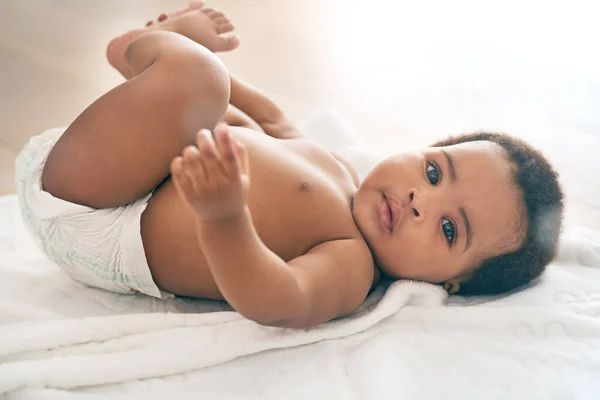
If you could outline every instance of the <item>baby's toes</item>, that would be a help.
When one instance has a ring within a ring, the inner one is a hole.
[[[204,6],[204,2],[200,0],[194,0],[192,1],[191,1],[188,8],[191,10],[195,10],[202,9]]]
[[[220,11],[215,10],[207,15],[214,21],[219,18],[224,18],[225,16],[225,14],[224,13]]]
[[[230,23],[230,21],[228,17],[225,14],[221,13],[214,13],[216,14],[212,14],[210,17],[213,21],[213,22],[217,24]]]
[[[228,22],[224,22],[220,23],[217,23],[215,28],[217,33],[218,34],[222,34],[226,33],[231,32],[235,29],[235,27],[232,23]]]
[[[234,49],[238,47],[240,43],[238,36],[231,36],[229,37],[216,37],[214,46],[215,51],[229,51]],[[224,33],[217,30],[218,33]]]
[[[217,25],[231,24],[230,20],[226,17],[221,17],[217,18],[215,18],[214,17],[213,22]]]
[[[219,34],[230,32],[234,30],[234,26],[233,25],[228,18],[223,12],[218,11],[214,11],[207,14],[210,19],[212,20],[216,27],[218,35]]]

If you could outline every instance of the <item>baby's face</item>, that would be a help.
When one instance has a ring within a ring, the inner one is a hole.
[[[465,280],[476,266],[486,258],[517,249],[524,237],[526,224],[522,224],[522,199],[512,179],[512,167],[498,144],[487,141],[478,141],[437,148],[430,148],[422,152],[400,154],[389,158],[378,164],[364,180],[355,195],[353,206],[354,219],[371,249],[378,265],[386,274],[393,277],[438,283]]]

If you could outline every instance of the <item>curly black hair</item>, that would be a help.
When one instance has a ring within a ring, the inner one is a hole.
[[[489,295],[507,292],[527,284],[541,275],[547,265],[555,257],[562,225],[564,205],[564,195],[558,180],[558,174],[544,156],[524,141],[502,133],[476,132],[452,137],[433,143],[432,147],[441,147],[475,141],[489,141],[500,145],[514,169],[514,181],[524,202],[523,210],[527,231],[525,240],[517,250],[485,259],[474,271],[468,280],[461,283],[457,295]]]

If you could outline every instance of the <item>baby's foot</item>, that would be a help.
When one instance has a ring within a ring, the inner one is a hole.
[[[222,12],[209,8],[204,8],[203,1],[193,1],[188,8],[177,11],[171,15],[161,14],[156,22],[151,23],[144,28],[132,30],[118,37],[110,42],[107,48],[107,56],[109,63],[125,77],[129,79],[132,75],[131,71],[125,57],[126,50],[133,41],[149,31],[169,31],[178,33],[189,38],[206,47],[213,52],[221,52],[233,50],[240,44],[237,36],[224,37],[220,35],[233,31],[234,27],[226,16]]]

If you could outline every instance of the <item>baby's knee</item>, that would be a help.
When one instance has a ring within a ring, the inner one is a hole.
[[[167,88],[170,93],[177,93],[178,98],[195,105],[199,112],[216,116],[215,124],[223,116],[229,103],[230,89],[230,77],[227,69],[221,60],[213,53],[203,46],[181,35],[170,32],[151,32],[133,42],[127,50],[127,57],[133,72],[148,69],[155,85]]]
[[[219,113],[219,119],[223,116],[229,104],[230,96],[230,78],[228,70],[220,59],[213,53],[202,46],[198,45],[195,51],[182,53],[174,56],[169,65],[170,72],[178,75],[178,82],[182,85],[180,89],[184,90],[191,96],[198,101],[200,107],[207,107]]]
[[[157,66],[163,77],[168,80],[173,89],[189,99],[191,104],[196,104],[200,112],[205,112],[219,115],[219,119],[223,116],[229,103],[230,95],[230,78],[228,70],[220,59],[214,53],[197,43],[183,37],[190,42],[178,49],[166,52],[161,58]]]
[[[139,37],[130,44],[126,51],[126,58],[132,69],[137,75],[155,63],[157,68],[169,73],[170,78],[180,78],[188,83],[192,87],[198,82],[205,90],[210,89],[216,93],[225,92],[229,95],[229,73],[222,61],[212,52],[205,47],[194,41],[177,33],[162,31],[158,32],[149,32]]]

